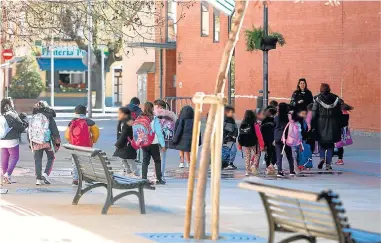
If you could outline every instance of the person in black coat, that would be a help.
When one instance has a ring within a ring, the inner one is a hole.
[[[184,106],[181,111],[179,118],[176,122],[175,127],[175,134],[172,141],[172,147],[175,149],[180,151],[180,161],[179,168],[187,167],[190,160],[190,154],[192,141],[192,137],[194,117],[194,109],[190,106]]]
[[[135,177],[139,177],[139,172],[135,161],[137,156],[136,150],[134,149],[129,141],[129,138],[132,139],[133,135],[132,125],[133,121],[131,115],[131,111],[126,107],[122,107],[119,109],[118,118],[119,122],[117,128],[117,140],[115,144],[116,150],[113,156],[121,158],[127,174],[131,174],[131,176]]]
[[[269,105],[266,109],[265,113],[265,117],[261,124],[261,132],[264,140],[266,153],[265,156],[266,167],[267,169],[270,165],[276,165],[276,157],[275,146],[273,145],[274,141],[274,135],[275,125],[274,118],[277,112],[276,108]]]
[[[296,110],[306,109],[309,104],[313,103],[314,99],[313,98],[312,92],[308,89],[306,79],[304,78],[300,78],[296,89],[293,93],[291,98],[291,102],[290,103],[293,109]]]
[[[322,83],[320,89],[320,94],[316,98],[312,110],[312,119],[311,126],[315,129],[318,143],[319,142],[320,147],[319,148],[320,158],[321,160],[318,166],[321,170],[325,162],[326,164],[326,170],[332,170],[331,164],[333,153],[335,143],[341,140],[342,116],[341,105],[340,98],[336,95],[332,93],[329,85],[325,83]]]

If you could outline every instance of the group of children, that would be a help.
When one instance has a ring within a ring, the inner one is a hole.
[[[289,165],[289,174],[293,176],[299,173],[303,169],[312,167],[312,154],[315,150],[316,142],[314,138],[314,133],[311,128],[312,104],[306,107],[294,109],[288,104],[271,101],[269,106],[266,109],[255,112],[251,110],[246,111],[239,129],[234,119],[234,108],[229,106],[225,107],[224,134],[224,138],[222,151],[223,165],[223,169],[236,169],[234,162],[236,156],[237,150],[241,150],[245,161],[246,176],[259,174],[259,164],[261,152],[265,152],[266,174],[281,177],[285,176],[282,164],[283,155],[285,154]],[[343,164],[342,156],[343,152],[343,148],[338,148],[339,159],[337,164]],[[307,157],[304,163],[300,164],[303,157],[303,153]]]

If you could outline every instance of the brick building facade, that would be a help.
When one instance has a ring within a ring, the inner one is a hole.
[[[381,2],[358,2],[344,2],[338,7],[326,7],[323,2],[306,2],[302,4],[296,4],[292,2],[272,2],[269,6],[269,22],[270,30],[281,32],[287,41],[286,45],[270,51],[269,56],[269,81],[270,99],[276,99],[287,102],[295,88],[299,77],[307,78],[308,86],[313,93],[317,93],[320,83],[325,82],[330,83],[333,92],[343,97],[345,101],[355,107],[355,111],[351,114],[351,127],[357,130],[380,132],[380,32]],[[203,16],[209,16],[208,36],[201,36],[201,3],[197,2],[185,12],[185,17],[178,22],[177,29],[176,49],[170,51],[166,50],[164,66],[164,80],[163,85],[171,85],[172,75],[176,73],[176,87],[173,93],[178,96],[191,96],[198,91],[209,93],[213,91],[221,58],[228,36],[228,17],[220,13],[220,21],[219,42],[215,39],[214,10],[212,6],[208,6],[209,14],[204,12]],[[235,106],[237,110],[238,119],[242,119],[243,111],[256,108],[256,97],[262,88],[262,51],[250,52],[246,51],[244,31],[253,25],[258,26],[262,25],[263,11],[250,2],[235,53]],[[164,94],[164,97],[173,95]]]

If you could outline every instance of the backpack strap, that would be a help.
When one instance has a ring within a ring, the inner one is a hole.
[[[282,142],[285,143],[286,137],[285,139],[285,134],[288,127],[289,129],[290,123],[289,121],[284,129],[282,136]]]

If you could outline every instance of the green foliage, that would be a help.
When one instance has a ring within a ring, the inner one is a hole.
[[[250,51],[261,50],[261,45],[263,41],[264,37],[264,31],[262,27],[263,26],[261,26],[257,28],[254,26],[252,26],[252,29],[246,29],[245,32],[247,51]],[[278,32],[271,32],[271,30],[267,37],[273,37],[277,39],[277,43],[279,43],[282,47],[286,42],[282,34]]]
[[[27,57],[17,64],[16,74],[13,78],[9,90],[9,94],[12,98],[17,99],[33,99],[38,97],[44,88],[41,77],[37,69],[37,66],[34,59],[31,57]]]

